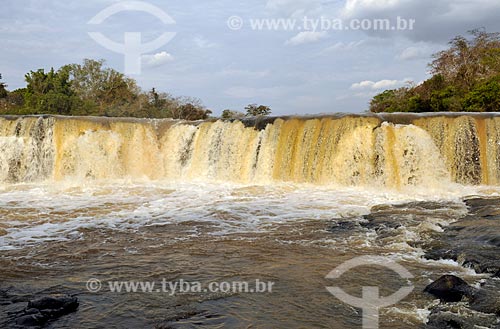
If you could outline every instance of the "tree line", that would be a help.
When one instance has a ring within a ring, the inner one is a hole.
[[[57,71],[53,69],[47,72],[43,69],[32,71],[25,75],[26,87],[8,92],[6,83],[0,82],[0,115],[55,114],[59,115],[82,116],[135,117],[148,118],[168,118],[190,120],[201,120],[209,118],[213,112],[204,106],[200,99],[192,97],[176,97],[168,93],[157,91],[155,87],[145,93],[138,86],[136,81],[113,69],[105,66],[104,60],[85,59],[82,64],[72,64],[63,66]],[[269,107],[260,105],[250,104],[245,115],[268,115],[272,112]],[[228,110],[223,118],[229,119],[238,117],[240,112]]]
[[[483,30],[474,30],[469,32],[470,37],[458,36],[450,41],[449,48],[433,55],[433,60],[429,65],[432,77],[418,85],[410,84],[399,89],[387,90],[371,99],[370,112],[439,112],[443,111],[456,112],[491,112],[500,111],[500,33],[488,33]]]

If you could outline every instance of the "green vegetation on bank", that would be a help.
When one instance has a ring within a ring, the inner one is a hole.
[[[147,92],[143,92],[138,86],[136,81],[111,68],[105,67],[103,60],[99,61],[89,59],[85,59],[83,64],[76,64],[66,65],[57,70],[52,69],[46,73],[43,69],[32,71],[25,75],[27,87],[8,92],[6,83],[0,82],[0,115],[56,114],[61,115],[127,117],[156,118],[168,118],[190,120],[208,119],[212,112],[203,105],[200,99],[189,97],[175,97],[167,93],[159,92],[154,88]],[[247,116],[266,115],[271,114],[271,109],[266,106],[251,104],[246,108]],[[241,112],[227,110],[226,118],[237,118]]]
[[[373,98],[370,104],[370,112],[439,112],[443,111],[456,112],[491,112],[500,111],[500,33],[487,33],[481,30],[470,31],[471,38],[459,36],[450,41],[449,49],[434,54],[433,60],[429,65],[432,77],[419,85],[411,85],[393,90],[387,90]]]

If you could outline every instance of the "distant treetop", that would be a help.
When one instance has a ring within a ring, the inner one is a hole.
[[[469,32],[471,37],[458,36],[450,41],[449,48],[433,55],[433,60],[429,65],[433,76],[419,85],[410,85],[394,90],[387,90],[371,99],[370,112],[437,112],[444,111],[457,112],[461,111],[482,112],[500,111],[500,33],[488,33],[483,30],[474,30]]]

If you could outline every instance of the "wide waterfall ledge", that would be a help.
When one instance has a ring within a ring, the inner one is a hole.
[[[428,114],[343,114],[303,117],[264,117],[225,121],[213,120],[190,122],[172,120],[90,117],[36,116],[0,116],[0,184],[8,184],[67,180],[76,181],[89,180],[136,179],[179,181],[225,181],[248,184],[263,184],[277,182],[307,183],[321,185],[336,184],[346,186],[382,186],[392,188],[411,186],[433,187],[449,183],[469,185],[500,185],[500,113],[432,113]]]

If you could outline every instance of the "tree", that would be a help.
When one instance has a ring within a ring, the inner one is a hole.
[[[7,93],[5,83],[0,83],[0,109],[2,114],[51,114],[74,115],[91,115],[125,117],[172,118],[188,120],[208,119],[212,112],[204,106],[199,98],[187,97],[175,97],[167,93],[158,92],[155,87],[144,93],[137,85],[136,81],[111,68],[105,67],[103,60],[98,61],[89,59],[85,59],[82,64],[72,64],[61,67],[57,72],[53,69],[47,72],[43,69],[28,72],[25,77],[27,87]]]
[[[488,80],[476,86],[471,92],[467,94],[464,100],[464,109],[467,111],[480,112],[484,111],[489,112],[493,112],[500,111],[500,75]]]
[[[208,110],[197,104],[187,103],[181,103],[178,107],[173,109],[171,113],[171,118],[192,121],[199,120],[203,120],[208,118],[213,111]]]
[[[78,97],[86,104],[85,108],[93,114],[101,115],[108,114],[118,115],[133,112],[133,106],[138,99],[140,92],[139,88],[134,80],[111,68],[104,68],[105,60],[98,61],[89,59],[84,59],[83,64],[73,64],[65,66],[61,70],[67,71],[70,77],[71,83],[71,88]]]
[[[6,89],[7,85],[5,83],[1,82],[0,83],[0,99],[6,98],[8,94],[7,90]],[[0,72],[0,81],[2,78],[2,76]]]
[[[42,69],[35,71],[30,71],[25,77],[27,84],[24,96],[25,104],[34,114],[41,114],[52,113],[68,115],[72,109],[78,106],[78,98],[71,89],[71,84],[69,80],[69,75],[67,71],[62,69],[56,72],[53,68],[47,73]]]
[[[470,32],[472,38],[458,36],[451,40],[449,49],[433,54],[433,60],[429,65],[433,76],[419,85],[386,91],[374,97],[370,104],[370,112],[418,112],[431,111],[435,112],[446,111],[456,112],[461,111],[495,111],[499,110],[497,99],[499,95],[500,59],[500,33],[487,33],[482,30],[474,30]]]
[[[222,112],[221,118],[224,119],[240,119],[244,117],[245,115],[245,114],[241,112],[235,111],[228,109],[224,110]]]
[[[271,111],[270,107],[262,105],[253,104],[249,104],[249,105],[245,107],[246,112],[246,116],[265,116],[270,115],[272,111]]]
[[[458,36],[451,40],[449,49],[437,53],[433,55],[434,59],[430,65],[431,73],[443,76],[446,81],[452,83],[459,88],[463,90],[470,90],[478,80],[488,79],[499,72],[500,64],[500,33],[488,33],[482,30],[477,29],[469,32],[473,37],[471,40],[463,36]]]

